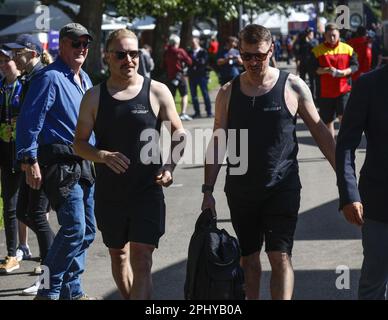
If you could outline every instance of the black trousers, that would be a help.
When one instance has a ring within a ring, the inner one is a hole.
[[[19,189],[22,177],[22,173],[19,171],[13,171],[12,167],[5,166],[1,166],[1,196],[3,200],[3,212],[5,232],[6,239],[7,255],[11,257],[15,257],[17,245],[18,227],[16,215],[17,202]]]
[[[18,220],[25,224],[36,234],[40,251],[40,256],[42,260],[46,257],[47,253],[53,242],[55,235],[51,228],[47,219],[46,214],[50,208],[48,199],[42,188],[39,190],[34,190],[29,187],[26,182],[24,173],[23,172],[20,186],[19,195],[17,203],[17,209],[16,213]]]

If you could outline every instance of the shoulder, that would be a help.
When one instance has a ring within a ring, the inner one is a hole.
[[[160,102],[164,102],[166,103],[172,99],[172,95],[170,91],[166,85],[165,84],[155,80],[151,80],[150,87],[150,94]]]
[[[221,103],[228,103],[231,95],[233,84],[234,81],[232,80],[222,86],[217,93],[216,102]]]
[[[300,77],[290,73],[287,79],[286,85],[289,90],[296,95],[297,98],[300,99],[307,98],[310,94],[311,96],[311,92],[307,84]]]
[[[320,43],[322,44],[319,44],[312,49],[313,54],[317,57],[325,52],[327,47],[323,44],[325,43]]]
[[[155,80],[151,80],[150,87],[151,92],[155,94],[165,94],[166,92],[170,92],[167,86],[163,83]]]
[[[352,47],[348,44],[344,42],[340,42],[339,45],[339,54],[347,54],[352,55],[354,51],[353,47]]]
[[[84,100],[92,100],[99,99],[100,95],[100,92],[101,84],[99,84],[97,85],[92,87],[88,90],[86,92],[83,97]]]

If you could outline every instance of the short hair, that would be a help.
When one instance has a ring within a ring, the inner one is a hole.
[[[340,31],[339,30],[339,28],[337,24],[335,23],[329,22],[331,23],[327,23],[325,27],[325,32],[336,30]]]
[[[180,44],[180,37],[177,35],[173,34],[169,37],[169,41],[168,41],[170,45],[175,45]]]
[[[263,42],[270,43],[272,42],[272,37],[271,33],[268,29],[261,25],[255,24],[250,24],[245,27],[239,32],[239,39],[241,45],[242,41],[246,42],[245,43],[251,44],[255,44]]]
[[[107,39],[105,47],[106,51],[109,51],[109,49],[113,41],[116,40],[123,38],[129,38],[138,40],[138,39],[135,33],[127,29],[123,29],[125,28],[121,29],[118,29],[110,33]]]
[[[360,37],[368,35],[367,34],[367,30],[364,26],[360,26],[357,28],[356,35]]]

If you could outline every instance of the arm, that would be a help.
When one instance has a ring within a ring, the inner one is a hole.
[[[100,86],[96,86],[86,92],[81,102],[80,111],[77,123],[76,131],[73,145],[76,154],[85,159],[98,163],[104,163],[117,174],[123,173],[128,169],[129,159],[119,152],[109,152],[104,150],[100,150],[89,144],[89,139],[92,133],[95,123],[98,109],[100,92]]]
[[[215,116],[213,134],[207,150],[205,162],[205,174],[204,181],[205,185],[214,187],[215,184],[226,153],[226,148],[219,149],[219,142],[215,133],[218,130],[222,130],[227,131],[228,127],[228,109],[232,83],[228,83],[222,87],[218,93],[215,104]],[[215,200],[211,191],[205,191],[201,209],[210,208],[215,216],[216,213],[215,208]],[[209,161],[210,158],[214,161]]]
[[[192,60],[191,58],[186,51],[187,50],[181,49],[182,57],[184,62],[190,66],[191,64],[192,66]]]
[[[298,99],[298,112],[310,131],[313,137],[321,151],[329,162],[335,171],[335,141],[330,132],[326,126],[321,120],[314,104],[313,98],[310,89],[302,79],[290,75],[289,79],[290,85],[293,91],[296,92]]]
[[[167,187],[171,185],[173,181],[172,174],[177,164],[183,155],[184,151],[184,144],[182,148],[177,148],[181,143],[186,144],[186,134],[181,121],[177,112],[174,100],[170,91],[164,84],[152,80],[151,87],[151,105],[159,107],[159,116],[162,122],[168,122],[171,126],[170,136],[172,136],[171,147],[168,160],[161,169],[156,178],[156,183],[162,186]]]
[[[333,77],[347,77],[354,73],[358,71],[359,65],[357,55],[354,50],[353,53],[350,59],[349,66],[348,68],[342,70],[334,69],[336,68],[331,68],[331,69],[333,73]]]
[[[359,194],[355,169],[355,151],[361,140],[362,134],[366,126],[368,108],[370,99],[368,95],[371,89],[367,88],[368,81],[361,77],[354,85],[342,121],[340,130],[338,135],[336,153],[337,178],[337,182],[340,198],[340,207],[343,211],[347,220],[352,223],[359,225],[363,223],[362,217],[363,211],[360,194]]]
[[[18,160],[22,160],[26,158],[37,159],[38,138],[44,124],[47,112],[48,112],[54,103],[56,96],[55,88],[52,80],[49,75],[43,73],[41,75],[34,77],[30,84],[29,89],[26,95],[22,106],[20,115],[18,116],[16,130],[16,151]],[[26,174],[26,182],[32,189],[39,190],[42,182],[42,178],[38,162],[37,161],[33,164],[23,164],[22,168]]]

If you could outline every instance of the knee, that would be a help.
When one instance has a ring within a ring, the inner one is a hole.
[[[128,260],[128,249],[124,247],[125,248],[119,249],[109,249],[109,251],[112,263],[115,264],[119,264],[126,263]]]
[[[131,250],[130,256],[131,266],[134,273],[135,274],[151,273],[152,261],[152,254],[153,253],[148,250]]]
[[[287,269],[291,264],[291,260],[290,256],[286,253],[282,252],[269,252],[268,255],[269,260],[273,271],[282,271]]]
[[[247,271],[257,272],[261,270],[261,266],[259,256],[257,255],[252,255],[250,256],[242,257],[241,260],[241,265],[244,270]]]

